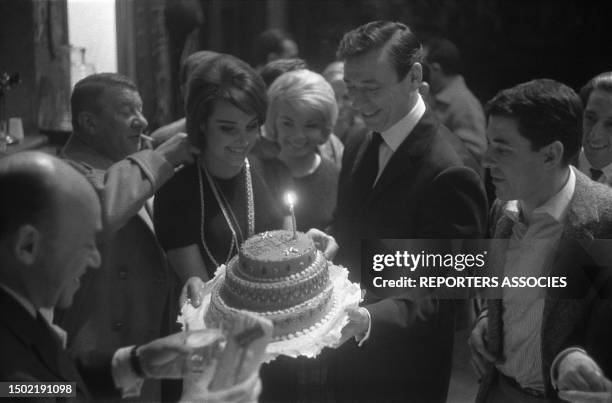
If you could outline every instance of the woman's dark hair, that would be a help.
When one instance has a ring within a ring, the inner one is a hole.
[[[216,101],[223,100],[227,101],[246,113],[256,115],[260,125],[264,123],[266,111],[266,88],[263,81],[253,68],[243,61],[233,56],[225,54],[219,54],[196,68],[189,77],[187,87],[186,120],[186,129],[191,142],[202,149],[204,144],[201,140],[201,123],[206,121],[212,112]]]

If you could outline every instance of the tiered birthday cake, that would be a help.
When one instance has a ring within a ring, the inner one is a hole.
[[[212,292],[210,308],[207,313],[205,319],[207,326],[225,326],[239,310],[251,311],[271,320],[274,325],[274,340],[288,339],[316,325],[330,309],[332,304],[332,291],[327,260],[316,248],[312,240],[302,233],[282,230],[258,234],[248,239],[241,247],[238,255],[229,262],[224,281],[218,283]]]

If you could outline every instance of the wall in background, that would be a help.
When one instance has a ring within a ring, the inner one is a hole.
[[[66,0],[43,1],[39,0],[22,0],[18,1],[0,0],[0,70],[20,74],[21,82],[6,95],[7,113],[9,117],[21,117],[26,135],[42,131],[49,132],[66,131],[71,129],[70,123],[69,106],[70,89],[69,74],[70,69],[67,24]]]
[[[117,72],[117,40],[116,31],[115,0],[68,0],[68,22],[69,42],[71,46],[86,48],[85,55],[86,62],[92,65],[96,72]],[[73,52],[73,61],[79,52]]]

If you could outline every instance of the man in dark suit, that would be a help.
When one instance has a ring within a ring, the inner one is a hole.
[[[366,24],[346,34],[339,45],[338,57],[345,62],[345,81],[353,105],[371,131],[361,142],[349,143],[345,151],[339,185],[337,213],[332,231],[340,247],[337,262],[348,267],[352,278],[358,280],[362,269],[360,243],[362,239],[402,238],[406,239],[459,238],[481,237],[485,232],[486,200],[478,173],[464,166],[456,151],[446,138],[449,134],[422,100],[418,90],[422,79],[421,44],[406,25],[380,21]],[[446,398],[450,374],[454,325],[454,306],[452,301],[444,300],[423,303],[408,292],[397,297],[380,299],[366,294],[364,306],[349,313],[351,320],[344,330],[344,336],[354,335],[363,345],[359,348],[352,342],[346,343],[334,353],[336,361],[335,380],[337,401],[388,401],[443,402]]]
[[[187,334],[177,334],[140,346],[125,347],[115,351],[97,351],[95,358],[88,361],[87,365],[75,365],[64,350],[65,333],[51,322],[54,307],[66,308],[72,303],[73,297],[80,285],[80,279],[89,267],[94,269],[100,266],[101,260],[97,245],[99,235],[102,229],[100,204],[93,188],[81,174],[60,160],[42,153],[27,152],[0,159],[0,280],[0,381],[60,382],[76,382],[76,397],[78,401],[91,400],[90,392],[107,397],[119,397],[120,393],[133,396],[138,395],[144,378],[180,377],[185,366],[185,360],[195,352],[185,344]],[[55,397],[50,395],[47,401],[55,401]]]
[[[612,256],[610,252],[612,233],[612,190],[602,184],[597,184],[569,165],[581,148],[581,100],[571,88],[552,80],[543,79],[529,82],[501,91],[486,106],[488,121],[486,133],[489,145],[484,158],[485,167],[490,167],[497,198],[492,210],[490,228],[492,239],[488,261],[491,274],[500,277],[514,277],[565,278],[566,286],[507,287],[492,295],[474,327],[470,339],[474,365],[482,377],[477,402],[533,402],[552,401],[558,398],[553,381],[559,375],[559,390],[575,389],[600,392],[610,388],[603,375],[610,376],[612,339],[612,271]]]

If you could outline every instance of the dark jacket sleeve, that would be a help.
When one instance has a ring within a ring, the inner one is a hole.
[[[111,363],[113,354],[106,352],[92,352],[78,357],[74,360],[78,370],[92,395],[97,398],[120,398],[120,392],[116,387],[112,375],[112,368]]]

